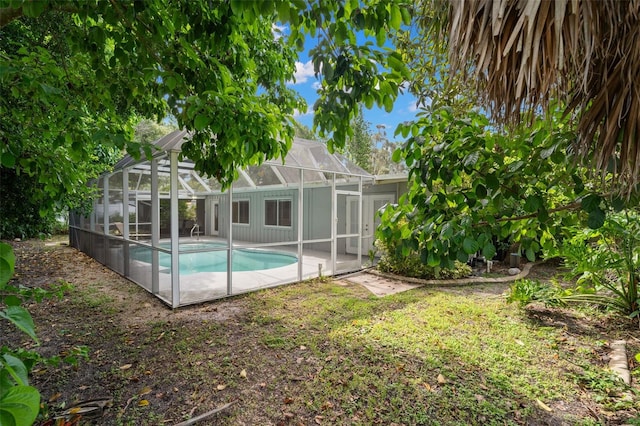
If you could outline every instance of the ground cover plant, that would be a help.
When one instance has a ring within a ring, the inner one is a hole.
[[[90,400],[105,401],[98,413],[100,424],[173,424],[231,402],[235,403],[209,421],[219,424],[567,424],[618,424],[636,417],[635,387],[626,388],[603,368],[609,340],[616,338],[628,338],[631,351],[639,352],[636,328],[619,319],[605,321],[601,313],[559,310],[536,306],[523,310],[504,301],[505,286],[466,287],[461,289],[421,289],[377,299],[362,287],[343,281],[314,281],[278,288],[171,312],[140,288],[67,246],[27,242],[16,244],[17,266],[13,282],[40,288],[62,280],[73,286],[62,300],[53,299],[29,306],[42,344],[36,349],[44,356],[63,354],[79,344],[89,347],[89,359],[74,366],[35,365],[30,383],[41,391],[44,408],[41,414],[50,418],[69,410],[75,402]],[[0,343],[10,340],[32,347],[28,339],[3,328]],[[556,272],[552,269],[537,278],[547,280]]]
[[[568,229],[566,234],[571,234],[571,238],[566,238],[558,248],[550,250],[546,253],[548,257],[558,256],[567,268],[567,275],[575,279],[575,284],[570,286],[562,286],[557,283],[542,283],[530,280],[523,280],[512,285],[509,297],[510,301],[516,301],[523,305],[536,301],[542,302],[548,305],[566,305],[570,303],[583,303],[597,305],[637,321],[640,311],[638,307],[638,283],[640,271],[640,226],[637,209],[628,209],[608,216],[601,227],[594,229],[574,227]]]

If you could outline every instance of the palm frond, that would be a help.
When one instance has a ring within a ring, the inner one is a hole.
[[[576,143],[580,156],[590,156],[592,169],[613,173],[622,193],[629,194],[638,188],[640,177],[640,0],[451,0],[449,19],[449,44],[452,69],[463,73],[467,79],[474,78],[482,100],[499,123],[513,125],[519,123],[524,112],[547,107],[551,99],[558,99],[568,105],[567,112],[577,111],[579,139]]]

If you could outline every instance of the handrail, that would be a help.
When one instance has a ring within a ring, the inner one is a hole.
[[[191,229],[190,233],[190,237],[193,238],[194,231],[197,229],[197,240],[199,240],[200,231],[198,222],[197,224],[196,222]]]

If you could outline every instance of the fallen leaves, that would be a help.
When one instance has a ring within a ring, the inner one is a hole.
[[[539,407],[544,410],[548,412],[552,412],[553,410],[548,406],[540,400],[538,399],[536,399],[536,402]]]
[[[152,392],[152,390],[149,386],[145,386],[139,393],[140,396],[146,395]]]

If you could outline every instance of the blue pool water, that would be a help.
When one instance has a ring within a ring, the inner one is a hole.
[[[232,271],[237,272],[271,269],[289,265],[297,262],[297,257],[285,253],[255,249],[234,249],[232,259]],[[181,275],[185,275],[203,272],[227,272],[227,250],[204,252],[184,252],[180,254],[179,269]],[[131,259],[151,264],[152,249],[144,247],[132,247],[130,251]],[[225,246],[218,243],[189,243],[180,245],[180,250],[198,250],[219,248]],[[171,269],[171,254],[159,252],[159,261],[161,270],[166,268]],[[162,243],[161,247],[169,249],[171,245]]]

